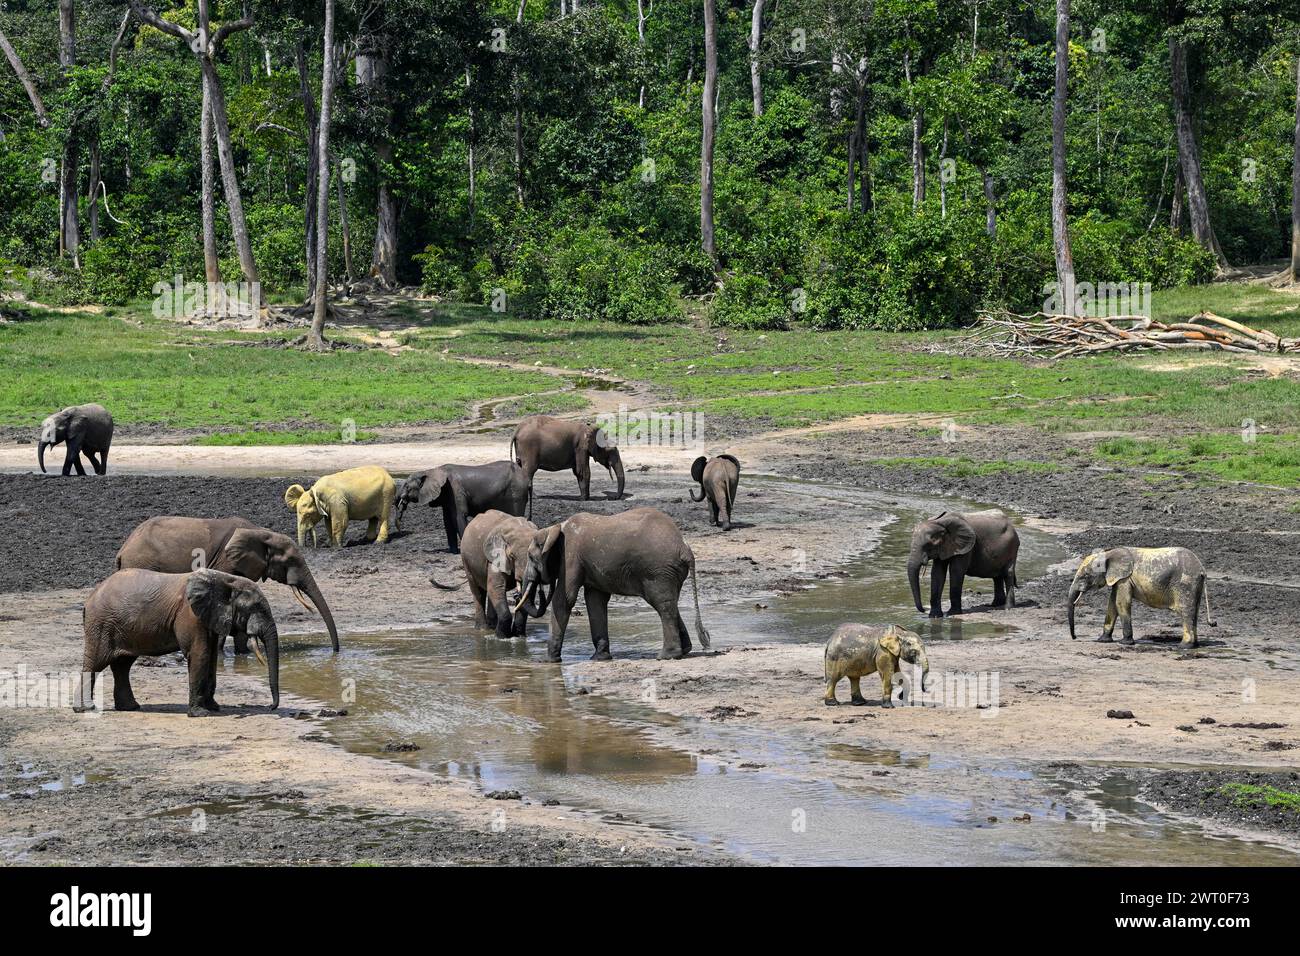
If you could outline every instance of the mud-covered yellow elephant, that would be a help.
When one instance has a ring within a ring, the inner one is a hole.
[[[383,543],[388,540],[389,520],[396,495],[395,481],[384,468],[377,466],[362,466],[322,477],[309,490],[296,483],[286,490],[284,498],[286,505],[297,512],[297,539],[300,546],[304,545],[305,532],[312,530],[315,544],[314,526],[323,519],[328,521],[329,536],[333,547],[342,547],[348,521],[365,519],[369,522],[366,540]]]

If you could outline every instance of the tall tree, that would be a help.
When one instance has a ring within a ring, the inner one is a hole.
[[[4,53],[13,71],[27,94],[37,118],[39,126],[43,128],[50,126],[50,120],[42,98],[35,84],[20,58],[1,28],[0,30],[0,48]]]
[[[1291,221],[1291,249],[1290,278],[1293,283],[1300,282],[1300,51],[1296,58],[1296,76],[1297,80],[1295,118],[1293,141],[1292,198]]]
[[[1198,243],[1213,254],[1221,271],[1227,268],[1227,261],[1220,247],[1212,225],[1202,173],[1199,146],[1193,123],[1187,72],[1187,45],[1176,33],[1170,32],[1168,43],[1172,96],[1175,118],[1175,126],[1182,174],[1187,196],[1187,210],[1193,235]]]
[[[79,196],[78,182],[79,178],[80,144],[78,125],[74,118],[66,134],[62,156],[60,186],[60,250],[71,258],[76,267],[80,268],[79,248],[80,244],[80,231],[78,210]],[[59,56],[60,72],[66,84],[76,64],[76,16],[74,0],[59,0],[58,12],[59,26]]]
[[[713,167],[716,129],[716,105],[718,64],[717,31],[715,0],[703,0],[704,21],[705,75],[701,100],[702,120],[700,188],[701,194],[701,247],[716,269],[718,264],[715,240],[714,223],[714,190]]]
[[[753,0],[751,15],[751,26],[748,44],[749,48],[751,81],[754,117],[762,117],[764,108],[760,56],[763,30],[763,21],[765,0]]]
[[[323,331],[328,312],[328,233],[329,211],[329,142],[334,86],[334,36],[335,0],[325,0],[325,16],[323,34],[322,73],[317,153],[320,158],[317,183],[316,263],[313,296],[313,321],[308,337],[308,347],[317,350],[326,349]]]
[[[1058,294],[1067,315],[1076,312],[1075,277],[1068,227],[1066,128],[1068,85],[1070,0],[1056,0],[1055,55],[1055,78],[1052,115],[1052,198],[1051,205],[1053,242]]]

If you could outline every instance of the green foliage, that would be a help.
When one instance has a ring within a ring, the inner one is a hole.
[[[710,309],[710,320],[715,324],[747,329],[782,329],[787,327],[791,309],[767,280],[761,275],[742,274],[729,279],[712,301]]]

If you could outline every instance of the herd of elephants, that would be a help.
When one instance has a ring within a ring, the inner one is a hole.
[[[321,614],[336,653],[340,646],[333,615],[302,554],[309,534],[314,545],[323,522],[331,545],[341,548],[349,521],[368,521],[367,542],[384,543],[411,504],[441,508],[450,552],[460,554],[465,576],[459,583],[430,582],[447,591],[469,585],[477,626],[503,639],[524,637],[528,620],[550,613],[547,660],[558,664],[570,615],[583,591],[595,660],[610,660],[607,610],[611,594],[642,598],[659,614],[664,632],[660,659],[683,659],[694,646],[678,605],[688,575],[692,583],[696,634],[703,648],[711,646],[700,613],[694,554],[673,519],[655,508],[637,507],[612,515],[579,512],[543,529],[531,522],[535,473],[572,470],[583,500],[589,500],[591,459],[604,466],[623,498],[625,475],[619,450],[601,429],[589,423],[539,415],[524,419],[511,439],[509,459],[482,465],[447,464],[409,475],[400,485],[380,465],[361,466],[321,477],[309,489],[295,483],[284,492],[285,505],[297,515],[297,540],[237,517],[152,516],[133,529],[116,555],[116,571],[94,588],[84,604],[84,680],[75,705],[89,707],[97,673],[112,669],[116,710],[138,710],[130,685],[130,668],[137,658],[182,652],[188,660],[190,717],[215,712],[216,665],[230,636],[237,654],[252,649],[268,668],[273,707],[279,704],[277,626],[258,583],[269,579],[289,586],[305,608]],[[1132,601],[1179,614],[1185,646],[1196,646],[1199,607],[1209,607],[1204,566],[1185,548],[1114,547],[1084,556],[1068,590],[1069,631],[1075,637],[1074,606],[1090,589],[1110,589],[1101,641],[1108,643],[1119,620],[1125,643],[1133,643]],[[950,614],[961,614],[964,577],[993,579],[995,607],[1014,608],[1019,538],[1013,522],[995,509],[966,513],[946,512],[920,522],[913,529],[906,571],[917,611],[922,613],[920,578],[923,567],[932,565],[929,617],[941,617],[944,581],[949,583]],[[865,704],[858,682],[873,673],[881,679],[883,706],[892,706],[894,677],[902,661],[918,669],[925,689],[929,663],[918,634],[901,627],[846,624],[837,629],[825,647],[825,704],[836,704],[836,685],[847,676],[853,704]],[[94,404],[66,408],[44,420],[37,449],[42,472],[46,447],[66,445],[62,475],[86,474],[79,458],[84,455],[98,474],[105,474],[114,425],[108,410]],[[698,457],[692,466],[692,501],[707,501],[712,524],[730,530],[741,466],[735,456]]]

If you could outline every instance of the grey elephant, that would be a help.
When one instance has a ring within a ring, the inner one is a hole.
[[[334,653],[339,652],[339,637],[332,613],[299,548],[289,536],[258,526],[240,517],[210,518],[160,516],[145,520],[133,530],[117,553],[115,569],[136,568],[179,574],[202,566],[233,574],[258,582],[269,579],[289,586],[300,603],[311,611],[301,595],[304,591],[327,626]],[[235,650],[238,654],[248,653],[247,638],[236,635]]]
[[[94,588],[83,607],[84,637],[83,674],[89,674],[89,686],[81,684],[76,710],[85,709],[94,691],[95,675],[107,668],[113,669],[115,709],[123,711],[140,709],[130,686],[130,668],[138,657],[166,655],[180,650],[188,660],[189,690],[188,714],[192,717],[206,716],[220,709],[214,698],[219,641],[228,634],[242,634],[254,640],[257,656],[267,664],[273,709],[279,702],[279,660],[278,633],[270,607],[257,585],[247,579],[208,569],[180,575],[138,569],[119,570]]]
[[[535,534],[529,549],[519,609],[543,586],[553,587],[547,661],[560,663],[565,631],[580,590],[584,590],[593,648],[592,660],[610,660],[607,608],[611,594],[640,597],[658,612],[664,639],[659,659],[679,659],[688,655],[693,646],[677,605],[687,576],[691,579],[694,595],[696,628],[703,648],[711,647],[700,613],[694,554],[669,516],[653,508],[641,507],[612,516],[578,513]]]
[[[1152,608],[1169,609],[1180,615],[1183,632],[1181,646],[1196,647],[1198,642],[1197,627],[1200,604],[1204,601],[1207,621],[1212,627],[1205,569],[1199,558],[1191,551],[1182,547],[1152,548],[1117,547],[1093,552],[1082,560],[1069,589],[1068,621],[1071,638],[1075,638],[1075,606],[1086,592],[1103,587],[1110,588],[1106,616],[1099,642],[1111,642],[1117,617],[1123,624],[1123,644],[1134,644],[1131,611],[1133,599]]]
[[[1019,545],[1019,537],[1014,525],[1001,510],[991,509],[969,513],[945,512],[917,524],[912,533],[907,570],[910,587],[917,611],[924,613],[920,591],[920,572],[923,565],[933,561],[929,617],[942,617],[942,594],[945,577],[949,583],[951,615],[961,614],[963,581],[967,575],[993,579],[995,588],[993,607],[1015,607],[1016,567]]]
[[[698,502],[708,498],[712,524],[722,526],[724,530],[730,530],[736,492],[740,471],[740,462],[733,455],[723,454],[710,459],[705,456],[698,457],[692,464],[691,478],[701,486],[699,496],[693,488],[689,493],[692,500]]]
[[[80,460],[81,454],[87,458],[96,474],[106,474],[107,458],[112,441],[114,426],[112,415],[102,406],[94,403],[68,407],[47,417],[42,423],[38,445],[38,462],[42,473],[46,472],[44,457],[46,448],[66,443],[66,452],[61,474],[68,477],[75,466],[78,475],[86,475]],[[100,461],[94,460],[97,453]]]
[[[453,553],[459,552],[459,542],[472,518],[493,509],[521,517],[530,507],[531,486],[526,472],[515,462],[503,460],[477,466],[445,464],[435,468],[413,473],[403,481],[397,492],[397,521],[399,525],[407,507],[414,503],[442,508],[449,549]]]
[[[550,592],[546,585],[540,588],[535,600],[524,601],[513,613],[507,597],[523,580],[530,546],[539,529],[531,521],[496,510],[490,510],[476,516],[470,521],[460,542],[460,555],[466,579],[456,584],[443,583],[431,576],[430,582],[442,590],[455,590],[467,582],[474,601],[476,626],[493,630],[498,638],[525,637],[527,619],[541,617],[547,609]]]
[[[530,492],[537,470],[556,471],[571,469],[577,480],[582,501],[590,499],[590,461],[593,457],[617,483],[616,500],[624,497],[625,475],[620,452],[604,431],[588,423],[565,420],[543,415],[535,415],[524,419],[517,427],[510,444],[510,456],[526,471]],[[528,517],[532,518],[531,496]]]
[[[836,687],[841,679],[849,677],[852,705],[865,705],[868,701],[861,695],[860,678],[875,673],[879,675],[882,686],[881,707],[892,707],[892,681],[901,660],[920,669],[922,690],[927,688],[929,670],[927,654],[918,634],[893,625],[879,626],[844,624],[837,628],[827,643],[824,652],[824,667],[826,683],[824,703],[829,706],[837,705]]]

